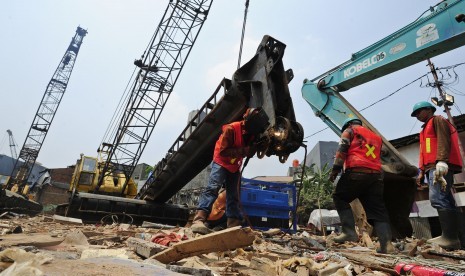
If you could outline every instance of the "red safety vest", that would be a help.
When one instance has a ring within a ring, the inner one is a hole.
[[[220,155],[220,151],[221,143],[223,139],[223,135],[222,133],[217,141],[215,146],[214,155],[213,161],[220,165],[232,173],[237,172],[241,166],[243,158],[241,157],[234,158],[228,157],[224,157]],[[242,130],[241,122],[233,122],[233,123],[226,125],[222,127],[223,132],[228,125],[233,127],[234,131],[234,143],[233,147],[237,148],[244,147],[243,143]]]
[[[381,171],[381,162],[380,158],[382,143],[382,139],[377,135],[371,131],[361,126],[356,125],[351,127],[353,131],[354,136],[351,142],[346,159],[344,165],[346,169],[355,168],[366,168],[378,171]]]
[[[430,164],[436,164],[438,139],[434,128],[433,118],[437,116],[432,116],[426,123],[424,128],[420,133],[420,149],[419,166],[421,170],[425,170],[425,165]],[[449,159],[448,163],[462,167],[462,161],[459,149],[458,139],[458,133],[455,127],[447,120],[444,117],[443,119],[447,121],[449,126],[451,137],[451,147],[449,153]]]

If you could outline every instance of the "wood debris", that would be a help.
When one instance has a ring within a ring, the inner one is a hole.
[[[459,250],[448,252],[428,244],[423,240],[409,238],[393,242],[394,254],[377,254],[375,250],[376,238],[372,240],[373,244],[367,246],[367,241],[361,239],[359,243],[336,244],[332,242],[334,234],[326,236],[317,236],[303,230],[290,234],[277,229],[271,229],[264,231],[243,227],[234,227],[202,236],[194,234],[187,228],[148,224],[143,227],[128,224],[92,225],[76,223],[72,220],[38,216],[29,218],[3,215],[0,219],[0,229],[20,228],[22,233],[4,232],[0,236],[0,273],[21,273],[53,275],[89,275],[101,271],[107,275],[177,275],[181,273],[193,275],[267,276],[348,275],[398,275],[409,269],[415,269],[416,273],[433,269],[439,273],[457,273],[452,275],[464,275],[465,267],[465,251]]]

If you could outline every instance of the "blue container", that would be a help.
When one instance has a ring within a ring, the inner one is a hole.
[[[255,223],[254,227],[258,226],[262,228],[278,227],[279,228],[288,228],[290,218],[292,213],[294,231],[296,231],[296,215],[295,211],[296,201],[296,189],[294,185],[261,181],[242,178],[241,197],[241,202],[244,213]]]

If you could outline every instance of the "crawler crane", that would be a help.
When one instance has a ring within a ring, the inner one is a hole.
[[[82,155],[77,162],[70,187],[71,196],[69,204],[58,207],[57,212],[69,215],[75,210],[80,210],[78,214],[73,215],[86,219],[98,219],[107,214],[122,214],[127,212],[114,207],[121,204],[127,206],[136,206],[134,211],[146,220],[155,219],[159,217],[172,217],[175,224],[179,215],[175,212],[181,207],[158,206],[140,203],[132,204],[137,191],[136,184],[131,177],[138,162],[181,73],[182,69],[207,18],[213,0],[170,0],[162,18],[142,57],[134,62],[137,71],[131,85],[127,101],[123,103],[122,115],[116,119],[119,123],[115,128],[110,139],[100,145],[97,158]],[[92,202],[99,202],[97,209],[93,210],[86,208]],[[173,213],[167,213],[167,209],[174,209]]]
[[[76,32],[60,62],[47,86],[38,109],[35,115],[24,143],[17,158],[9,180],[0,193],[0,209],[13,209],[17,211],[24,211],[30,213],[40,212],[43,209],[41,205],[32,201],[25,201],[22,205],[21,200],[21,196],[27,196],[29,191],[28,180],[47,134],[50,129],[51,125],[63,96],[66,90],[78,54],[83,40],[88,31],[78,26]],[[15,192],[17,195],[12,196]]]

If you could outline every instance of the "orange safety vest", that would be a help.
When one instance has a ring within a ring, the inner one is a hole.
[[[419,166],[421,170],[424,170],[426,164],[434,164],[436,163],[438,139],[434,128],[433,118],[437,116],[432,116],[426,123],[424,128],[420,133],[420,149]],[[459,150],[458,137],[458,133],[455,127],[447,120],[444,117],[443,119],[447,121],[449,126],[451,137],[451,147],[449,153],[449,159],[448,163],[462,167],[462,161],[461,156]]]
[[[217,141],[215,147],[213,161],[228,170],[229,172],[234,173],[238,171],[242,164],[243,157],[231,158],[233,157],[224,157],[220,155],[220,150],[223,138],[224,138],[224,131],[227,126],[232,126],[234,130],[234,142],[233,147],[237,148],[244,147],[243,143],[242,130],[241,122],[233,122],[233,123],[225,125],[222,128],[223,132]]]
[[[382,140],[380,136],[377,135],[371,131],[361,126],[355,125],[357,126],[352,126],[354,136],[351,142],[346,159],[344,165],[346,169],[355,168],[366,168],[378,171],[381,171],[381,161],[380,157],[382,144]]]

